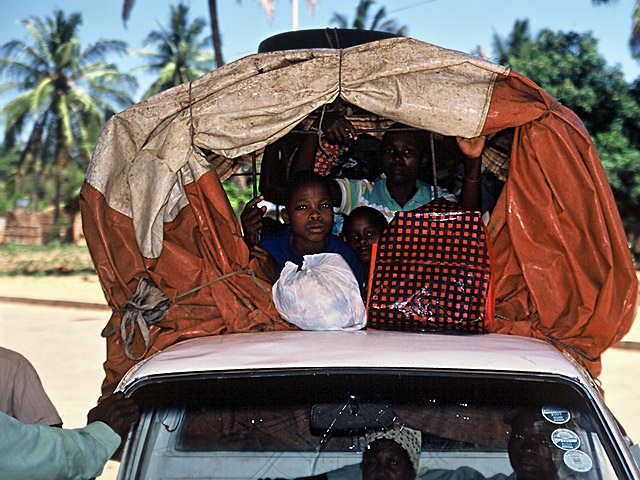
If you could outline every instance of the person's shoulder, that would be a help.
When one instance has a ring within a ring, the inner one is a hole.
[[[431,191],[433,188],[430,184],[422,180],[418,179],[416,179],[416,186],[418,190],[427,190]]]
[[[28,359],[27,359],[21,354],[15,351],[1,347],[0,348],[0,358],[4,361],[9,362],[17,366],[23,366],[27,367],[32,368],[32,366]]]
[[[354,189],[371,188],[374,186],[375,182],[365,179],[338,178],[334,179],[338,184],[343,185],[349,188]]]

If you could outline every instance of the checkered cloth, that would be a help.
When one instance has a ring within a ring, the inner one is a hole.
[[[440,198],[410,212],[398,212],[374,247],[373,270],[369,283],[368,324],[369,328],[412,331],[456,331],[482,333],[493,317],[493,298],[490,253],[487,235],[479,212],[459,211],[456,204]]]

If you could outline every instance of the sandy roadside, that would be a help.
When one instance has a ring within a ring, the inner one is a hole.
[[[97,275],[89,275],[83,276],[73,275],[71,276],[40,277],[30,276],[0,276],[0,297],[7,297],[30,298],[50,300],[59,300],[94,303],[107,304]]]

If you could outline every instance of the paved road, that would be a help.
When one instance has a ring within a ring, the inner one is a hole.
[[[40,374],[45,388],[58,409],[66,427],[71,428],[86,425],[86,412],[95,405],[100,392],[100,384],[103,378],[102,363],[105,358],[105,341],[100,337],[100,333],[108,318],[109,312],[105,310],[60,308],[12,303],[0,303],[0,344],[23,354],[32,362]],[[613,348],[603,355],[603,374],[601,378],[608,405],[626,429],[631,437],[640,443],[640,417],[637,413],[637,407],[640,403],[640,388],[636,381],[640,372],[640,350]],[[114,479],[117,471],[117,464],[111,461],[100,480]]]

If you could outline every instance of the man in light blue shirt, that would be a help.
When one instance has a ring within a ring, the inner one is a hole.
[[[396,212],[412,210],[434,199],[436,195],[431,186],[418,179],[427,166],[427,141],[426,132],[409,128],[407,125],[393,124],[383,135],[381,145],[381,164],[384,177],[375,181],[339,179],[331,183],[331,192],[333,203],[337,208],[339,213],[348,214],[359,206],[369,206],[382,212],[389,222]],[[481,155],[485,141],[484,136],[471,139],[457,138],[458,146],[465,156],[463,181],[458,201],[461,210],[481,210]],[[356,138],[358,132],[353,124],[344,117],[329,115],[323,119],[322,130],[330,144],[346,145],[350,138]],[[313,170],[318,143],[318,135],[307,135],[291,164],[290,173]],[[437,195],[455,201],[455,196],[443,190]]]
[[[106,463],[118,448],[131,427],[137,422],[139,415],[137,405],[130,399],[126,399],[119,393],[107,398],[88,413],[88,426],[76,429],[65,429],[35,424],[25,424],[14,418],[0,412],[0,478],[4,479],[21,480],[90,479],[100,475]]]

